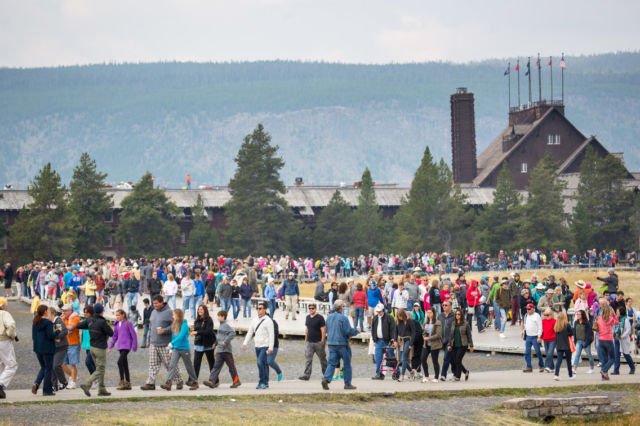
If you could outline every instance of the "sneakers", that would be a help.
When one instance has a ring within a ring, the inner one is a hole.
[[[506,335],[504,333],[500,333],[499,337],[504,339],[505,337],[506,339]]]
[[[554,375],[554,379],[555,381],[559,381],[560,380],[559,377],[560,376]]]
[[[241,382],[238,380],[231,384],[230,388],[239,388],[237,387],[241,386]],[[217,384],[216,385],[217,387]]]
[[[31,390],[32,394],[36,395],[38,391],[38,386],[39,385],[33,384]]]
[[[277,374],[277,380],[278,382],[282,381],[283,376],[282,373],[278,373],[280,374]]]
[[[339,375],[334,375],[333,377],[333,381],[336,381],[340,379]]]
[[[77,387],[77,386],[76,382],[72,381],[69,381],[67,387],[67,389],[71,389],[69,390],[76,389]]]
[[[397,381],[399,382],[403,382],[405,378],[405,377],[406,376],[402,375],[398,377]]]
[[[160,386],[161,388],[167,390],[167,391],[171,391],[172,386],[171,382],[168,381],[161,385]]]
[[[464,374],[465,378],[465,381],[468,381],[469,377],[470,371],[467,370]]]
[[[594,372],[594,371],[591,367],[587,372],[587,374],[593,374]]]
[[[329,382],[325,379],[323,378],[321,382],[322,389],[325,390],[329,390]]]
[[[125,380],[122,387],[122,390],[132,390],[131,383]]]
[[[256,387],[256,389],[261,390],[269,389],[268,388],[269,386],[265,384],[261,383],[259,383]]]
[[[91,390],[96,390],[98,387],[98,385],[96,381],[94,381],[91,386]]]
[[[539,371],[540,373],[544,373],[545,371],[545,369],[544,368],[540,368]]]
[[[569,377],[569,380],[574,380],[575,379],[575,375],[573,375]]]
[[[84,385],[80,385],[80,387],[86,396],[89,397],[91,396],[90,390],[90,386],[83,384]]]
[[[377,375],[370,378],[373,380],[384,380],[384,376],[382,375]]]
[[[547,373],[551,373],[552,370],[550,368],[546,368],[545,366],[544,371]]]
[[[309,379],[309,377],[303,376],[299,376],[298,379],[304,381],[308,381]]]
[[[353,390],[357,389],[357,387],[351,384],[345,384],[344,387],[345,390]]]
[[[439,382],[437,378],[435,378],[431,380],[431,382],[436,383],[438,383]]]
[[[176,385],[176,390],[182,390],[183,388],[183,383],[180,383]]]
[[[426,383],[430,381],[429,380],[427,377],[425,377],[422,379],[422,383]]]
[[[98,393],[98,396],[111,396],[111,393],[109,392],[105,389],[101,389]]]
[[[208,387],[213,389],[219,386],[219,383],[214,383],[210,381],[206,380],[208,381],[204,381],[203,384],[204,385]]]
[[[140,387],[140,389],[144,391],[153,390],[155,390],[156,389],[155,384],[146,384]]]
[[[199,388],[199,384],[197,382],[193,382],[189,387],[189,390],[197,390]]]
[[[526,368],[522,370],[524,373],[532,373],[533,369],[531,368]]]

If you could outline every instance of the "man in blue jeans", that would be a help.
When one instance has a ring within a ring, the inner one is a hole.
[[[267,356],[273,353],[275,341],[274,326],[272,319],[267,314],[267,306],[266,302],[259,302],[257,308],[258,316],[254,318],[248,331],[242,346],[242,350],[246,350],[251,339],[254,338],[257,363],[259,374],[259,382],[256,389],[263,390],[268,388],[269,378],[269,366]]]
[[[451,325],[455,319],[455,315],[452,309],[451,301],[442,301],[442,312],[438,318],[442,326],[442,337],[443,347],[446,348],[453,339],[451,335]],[[444,382],[446,379],[448,369],[453,360],[452,358],[453,352],[445,349],[444,354],[440,380]]]
[[[525,358],[526,366],[523,372],[528,373],[532,373],[531,349],[532,345],[535,350],[538,361],[539,371],[544,373],[544,366],[540,347],[540,343],[542,340],[542,320],[539,314],[535,310],[535,306],[532,304],[527,304],[527,311],[523,319],[521,332],[525,342]]]
[[[375,315],[372,321],[371,332],[371,338],[373,339],[375,346],[375,351],[374,358],[376,367],[375,374],[372,378],[374,380],[383,380],[385,377],[381,370],[381,365],[384,348],[391,345],[395,342],[397,333],[395,322],[385,311],[382,303],[375,306],[374,311]]]
[[[349,338],[357,335],[358,331],[350,325],[349,319],[343,314],[344,304],[343,300],[338,300],[333,304],[334,310],[328,317],[326,321],[327,337],[327,342],[329,349],[329,358],[327,367],[324,373],[324,377],[321,382],[322,388],[329,391],[329,384],[333,377],[334,372],[340,360],[343,362],[344,382],[344,390],[355,390],[356,388],[352,383],[351,349],[349,345]]]

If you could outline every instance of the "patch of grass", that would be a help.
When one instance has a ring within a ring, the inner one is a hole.
[[[78,414],[75,419],[81,423],[90,422],[94,424],[109,425],[177,425],[221,424],[243,426],[256,424],[278,426],[308,424],[326,426],[337,424],[344,425],[364,425],[385,426],[389,424],[402,425],[412,424],[402,419],[360,413],[346,409],[342,411],[328,410],[324,409],[312,410],[299,409],[294,407],[279,406],[277,411],[267,412],[263,409],[244,406],[240,409],[229,407],[216,407],[215,411],[204,409],[148,409],[131,412],[120,413],[116,416],[109,412],[102,412],[87,414]]]

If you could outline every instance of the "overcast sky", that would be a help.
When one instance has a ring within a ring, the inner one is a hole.
[[[163,60],[192,61],[232,61],[284,59],[360,63],[418,62],[440,60],[462,62],[492,58],[536,55],[558,55],[563,51],[570,55],[636,50],[640,49],[640,0],[596,0],[470,0],[466,1],[440,0],[115,0],[0,0],[0,66],[28,67],[117,62],[149,62]]]

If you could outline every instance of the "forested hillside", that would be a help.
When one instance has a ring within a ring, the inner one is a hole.
[[[450,160],[450,132],[449,95],[462,85],[475,94],[477,139],[479,153],[507,123],[507,77],[503,76],[507,60],[458,65],[442,63],[369,65],[287,62],[222,63],[218,64],[173,63],[102,65],[33,69],[0,69],[0,182],[25,186],[46,161],[50,161],[67,183],[82,151],[87,151],[108,174],[107,182],[136,181],[149,169],[161,186],[180,187],[189,172],[195,184],[226,185],[236,166],[233,160],[244,136],[262,122],[286,163],[281,174],[286,185],[299,175],[308,183],[334,183],[356,181],[368,165],[375,181],[409,184],[427,144],[435,156]],[[585,134],[595,134],[612,151],[624,151],[627,164],[633,170],[640,169],[640,52],[567,58],[565,97],[567,117]],[[554,98],[560,96],[559,58],[554,58]],[[543,98],[549,98],[549,67],[543,66]],[[525,103],[528,91],[526,76],[521,72],[521,99]],[[532,77],[534,97],[537,101],[537,69]],[[512,74],[512,104],[516,102],[515,72]]]

